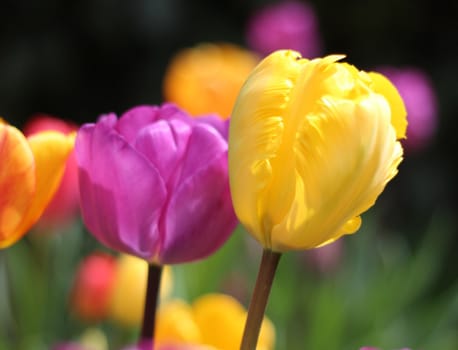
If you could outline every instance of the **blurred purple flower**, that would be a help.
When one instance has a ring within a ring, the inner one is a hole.
[[[75,146],[79,175],[82,216],[89,231],[100,241],[113,249],[160,264],[182,263],[203,258],[212,253],[227,240],[237,224],[230,196],[227,169],[227,123],[215,116],[194,119],[173,105],[165,104],[161,106],[141,106],[129,110],[118,119],[114,114],[102,115],[96,124],[85,124],[78,132]]]
[[[432,83],[426,73],[416,68],[408,67],[403,69],[394,67],[382,67],[376,70],[388,77],[397,88],[404,101],[406,107],[408,120],[407,139],[402,141],[407,151],[420,151],[426,148],[432,140],[436,132],[438,122],[437,99]]]
[[[308,263],[318,272],[322,274],[327,274],[333,272],[339,266],[342,259],[343,249],[343,240],[337,240],[332,243],[316,249],[309,250],[304,252],[306,261]]]
[[[278,49],[292,49],[300,52],[304,58],[312,58],[320,55],[322,45],[318,27],[318,21],[312,7],[308,4],[297,1],[286,1],[269,5],[256,12],[248,22],[246,35],[248,46],[253,50],[264,56]]]

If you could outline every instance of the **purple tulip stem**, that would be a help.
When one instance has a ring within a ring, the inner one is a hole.
[[[162,270],[162,266],[154,264],[149,264],[148,269],[148,273],[147,286],[144,311],[143,320],[140,336],[139,343],[149,340],[153,341],[154,337],[156,310],[158,302],[158,297]]]
[[[257,343],[268,299],[281,254],[270,250],[264,249],[255,287],[253,293],[249,308],[240,350],[255,350]]]

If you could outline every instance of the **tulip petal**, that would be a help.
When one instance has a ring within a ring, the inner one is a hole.
[[[35,191],[35,170],[33,154],[26,139],[19,130],[7,124],[0,120],[0,158],[2,161],[2,165],[0,173],[0,191],[1,195],[0,204],[0,249],[9,246],[19,239],[25,232],[18,230],[24,215],[29,209],[31,200]]]
[[[116,130],[125,138],[128,143],[132,143],[136,138],[139,131],[143,128],[160,119],[184,118],[184,113],[172,104],[165,104],[159,107],[157,106],[139,106],[131,109],[122,115],[122,116],[117,123]]]
[[[180,185],[173,194],[167,207],[162,231],[166,232],[164,244],[161,250],[163,254],[159,259],[160,263],[170,264],[194,260],[208,255],[225,242],[235,227],[237,221],[234,214],[230,197],[227,173],[227,144],[215,130],[203,125],[196,124],[190,138],[181,173]]]
[[[197,344],[201,342],[201,335],[200,330],[194,319],[191,306],[181,300],[177,299],[162,304],[158,310],[157,317],[157,326],[155,332],[155,341],[158,343],[164,343]]]
[[[222,349],[238,349],[242,338],[243,330],[246,317],[246,312],[243,306],[234,298],[228,295],[220,294],[207,294],[196,299],[192,306],[194,318],[201,331],[202,342],[216,347]]]
[[[16,229],[18,236],[24,234],[40,217],[53,197],[60,184],[65,169],[67,157],[73,149],[74,141],[74,135],[66,135],[58,132],[48,131],[32,135],[28,139],[29,145],[33,153],[35,164],[36,190],[34,195],[31,200],[30,206],[24,215],[21,223]]]
[[[255,237],[265,246],[269,246],[269,236],[272,222],[262,222],[266,220],[271,221],[266,214],[265,219],[257,217],[266,210],[262,207],[265,203],[266,192],[273,178],[272,161],[276,156],[284,138],[284,118],[295,79],[306,60],[296,61],[299,54],[292,51],[281,51],[270,56],[261,62],[249,77],[251,84],[246,84],[242,89],[233,111],[233,117],[230,124],[229,139],[229,166],[231,170],[231,184],[232,198],[239,219],[250,232],[259,236]],[[285,216],[284,210],[273,210],[273,216]],[[283,195],[290,198],[294,195],[291,191],[284,191]],[[286,168],[284,174],[292,174]],[[284,64],[285,60],[292,64]]]
[[[384,96],[388,101],[390,105],[392,115],[391,118],[391,122],[396,131],[396,135],[397,139],[406,138],[407,120],[407,112],[403,101],[399,93],[396,88],[386,77],[381,74],[374,72],[370,72],[369,75],[372,79],[374,91]]]
[[[276,249],[313,248],[338,238],[343,234],[352,232],[359,227],[359,215],[373,205],[377,197],[383,190],[387,182],[396,174],[398,165],[402,158],[402,149],[390,124],[390,109],[385,99],[377,94],[370,94],[354,102],[327,97],[323,99],[323,113],[319,115],[311,115],[300,130],[301,136],[297,145],[297,163],[296,196],[289,216],[279,225],[275,227],[272,234],[275,239],[274,245]]]
[[[113,128],[113,117],[100,120],[96,125],[87,125],[81,128],[78,133],[75,150],[79,167],[79,175],[82,215],[89,230],[102,242],[111,248],[146,259],[150,259],[158,252],[161,236],[158,232],[157,223],[166,195],[165,185],[157,170],[148,160],[129,145]]]
[[[193,120],[197,123],[202,123],[210,125],[218,131],[225,140],[229,139],[228,138],[229,126],[230,119],[222,120],[219,116],[215,115],[208,115],[206,116],[200,116]]]
[[[134,147],[150,161],[160,173],[169,190],[172,191],[176,184],[176,179],[179,174],[181,166],[181,161],[184,156],[189,138],[192,130],[189,124],[176,120],[167,121],[161,120],[142,129],[135,140]]]

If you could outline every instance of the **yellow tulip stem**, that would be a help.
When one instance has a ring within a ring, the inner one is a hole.
[[[270,250],[264,249],[255,287],[253,293],[249,308],[240,350],[255,350],[257,343],[269,295],[281,254]]]
[[[159,292],[162,270],[162,265],[150,264],[148,266],[148,274],[146,294],[143,321],[140,336],[139,342],[147,340],[154,341],[154,336],[156,313]]]

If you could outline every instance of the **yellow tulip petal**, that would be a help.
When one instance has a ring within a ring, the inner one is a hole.
[[[221,294],[208,294],[201,297],[194,302],[192,306],[195,319],[201,331],[202,339],[203,344],[211,345],[221,350],[234,350],[239,349],[244,326],[245,314],[245,310],[239,302],[230,296]]]
[[[262,322],[257,346],[257,350],[270,350],[275,348],[275,341],[276,337],[275,328],[272,322],[266,317],[265,316]]]
[[[398,165],[402,158],[402,149],[394,134],[390,121],[390,110],[386,101],[381,95],[371,94],[361,98],[357,101],[340,100],[327,97],[323,99],[323,110],[321,114],[309,116],[307,121],[300,130],[297,146],[297,158],[296,197],[289,214],[281,224],[275,227],[272,233],[275,248],[279,250],[292,249],[304,249],[317,247],[336,239],[343,234],[352,232],[359,227],[359,219],[355,218],[372,206],[388,181],[396,174]]]
[[[145,260],[131,255],[123,254],[118,258],[114,280],[108,308],[110,318],[122,325],[129,327],[135,327],[140,325],[143,317],[145,298],[145,292],[147,284],[148,264]],[[160,289],[160,298],[164,299],[169,296],[173,285],[173,274],[171,266],[163,266]]]
[[[202,338],[202,344],[212,345],[220,350],[239,350],[241,342],[247,314],[245,309],[237,300],[230,296],[222,294],[207,294],[197,299],[192,306],[194,315],[196,322],[200,329]],[[268,350],[274,348],[275,338],[275,331],[271,322],[265,317],[261,326],[257,350],[263,349]]]
[[[0,174],[0,190],[1,194],[0,205],[0,248],[8,247],[19,239],[26,232],[18,229],[25,214],[29,209],[31,201],[35,191],[35,172],[33,154],[26,139],[19,130],[7,124],[0,120],[0,157],[2,164]]]
[[[142,319],[145,300],[145,293],[147,282],[148,263],[144,260],[133,256],[122,254],[118,260],[109,306],[109,314],[112,319],[125,326],[133,327],[140,326]]]
[[[24,234],[37,221],[51,200],[59,185],[64,172],[67,158],[73,148],[74,142],[74,136],[52,131],[41,132],[28,137],[28,142],[33,154],[35,163],[36,191],[28,211],[23,218],[21,225],[17,228],[18,234]]]
[[[246,228],[265,246],[269,246],[270,239],[269,235],[273,220],[263,213],[266,209],[264,205],[267,201],[265,197],[268,193],[268,189],[273,178],[272,161],[276,156],[283,141],[285,108],[287,108],[291,91],[295,83],[295,78],[305,61],[295,61],[299,54],[293,51],[281,51],[275,55],[271,55],[260,63],[250,76],[249,80],[253,84],[245,84],[236,103],[233,113],[237,117],[231,119],[229,135],[229,161],[232,198],[237,215]],[[278,195],[284,199],[268,202],[273,206],[270,211],[274,216],[281,217],[285,214],[283,204],[285,200],[291,200],[294,194],[286,189]],[[286,169],[281,173],[287,177],[292,174]],[[290,65],[282,64],[286,60],[290,61]],[[289,181],[284,177],[281,181]]]
[[[199,328],[194,319],[192,307],[180,300],[173,300],[161,305],[158,310],[155,334],[155,339],[158,343],[185,344],[201,344],[201,336]]]
[[[369,75],[373,82],[373,88],[375,92],[379,93],[384,96],[388,101],[390,105],[392,115],[391,122],[396,131],[396,135],[398,139],[405,138],[406,136],[406,131],[408,122],[406,117],[407,113],[404,103],[397,89],[386,77],[379,73],[374,72],[370,72]]]

